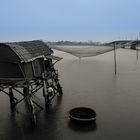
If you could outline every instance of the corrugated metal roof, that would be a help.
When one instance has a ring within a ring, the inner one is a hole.
[[[6,43],[4,43],[8,46],[15,52],[22,62],[28,62],[33,60],[39,57],[48,56],[46,55],[50,55],[54,52],[42,41],[38,40],[33,40],[35,41],[28,41],[20,42]]]

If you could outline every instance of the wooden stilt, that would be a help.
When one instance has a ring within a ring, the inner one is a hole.
[[[58,74],[55,79],[54,78],[57,89],[57,92],[60,94],[58,95],[63,95],[62,88],[60,85],[58,77]]]
[[[46,88],[46,87],[45,74],[45,73],[42,74],[43,84],[43,96],[45,97],[47,93]]]
[[[9,94],[10,102],[11,110],[14,111],[15,109],[16,103],[15,103],[13,91],[11,87],[9,89]]]
[[[26,90],[28,89],[24,88],[23,89],[23,93],[15,88],[13,88],[14,90],[23,96],[25,97],[20,100],[16,102],[19,103],[25,99],[26,97]],[[33,100],[32,101],[33,103],[42,110],[44,108],[42,106],[37,103]],[[34,95],[36,93],[34,92],[31,94]]]
[[[35,109],[33,104],[32,97],[30,92],[29,85],[25,86],[27,87],[24,87],[23,91],[26,98],[25,102],[26,100],[26,102],[29,115],[30,121],[32,126],[35,126],[36,124],[36,120]]]
[[[48,109],[50,104],[49,95],[48,97],[47,86],[46,88],[47,85],[45,77],[45,73],[42,74],[43,84],[43,94],[45,101],[45,105],[46,109]]]

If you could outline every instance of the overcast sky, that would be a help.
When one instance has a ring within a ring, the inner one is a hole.
[[[7,41],[28,40],[39,39],[56,41],[59,40],[87,41],[89,40],[98,41],[109,41],[123,39],[134,39],[138,37],[140,33],[140,0],[0,0],[0,41]]]

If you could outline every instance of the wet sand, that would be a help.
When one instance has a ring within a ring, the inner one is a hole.
[[[29,121],[24,108],[24,103],[21,103],[18,108],[19,113],[12,114],[10,110],[9,100],[7,96],[2,93],[0,95],[0,140],[44,140],[46,139],[51,140],[87,140],[140,140],[140,135],[139,131],[140,129],[140,96],[140,60],[136,61],[136,51],[132,50],[124,49],[117,49],[117,75],[114,74],[114,69],[113,52],[109,52],[95,57],[79,59],[69,54],[63,52],[55,51],[55,55],[62,57],[64,58],[56,64],[56,67],[59,71],[60,81],[63,88],[64,94],[62,98],[55,98],[50,109],[46,112],[45,110],[40,112],[37,117],[37,121],[38,123],[36,128],[31,128]],[[96,110],[97,116],[96,124],[92,124],[84,126],[79,124],[77,125],[69,120],[68,116],[68,112],[71,108],[80,106],[90,107]],[[38,101],[42,104],[44,104],[41,91],[37,95]]]

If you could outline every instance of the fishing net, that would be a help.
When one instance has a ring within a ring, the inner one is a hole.
[[[90,57],[99,55],[110,51],[114,50],[114,47],[112,46],[53,46],[50,48],[57,50],[69,53],[75,56],[80,58],[81,57]]]

